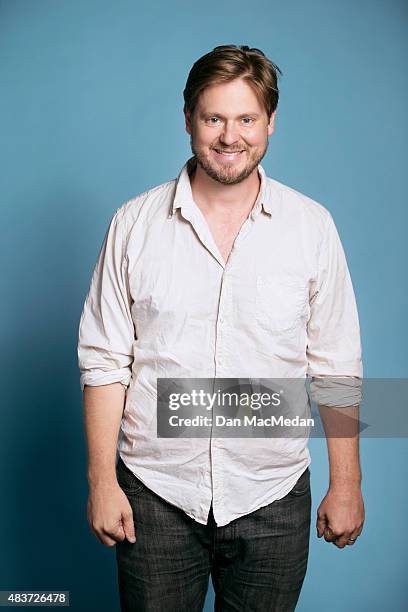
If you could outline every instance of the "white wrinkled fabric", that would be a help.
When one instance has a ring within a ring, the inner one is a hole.
[[[212,498],[215,521],[219,527],[285,496],[311,462],[306,439],[252,438],[156,438],[156,381],[157,377],[226,378],[296,378],[333,376],[362,377],[359,323],[353,289],[343,249],[331,215],[324,207],[302,194],[266,176],[261,164],[257,167],[262,183],[256,203],[237,236],[226,266],[213,239],[204,217],[192,198],[189,175],[194,159],[185,164],[177,179],[164,183],[127,202],[116,211],[104,238],[80,320],[78,350],[81,388],[119,381],[128,388],[118,444],[119,453],[130,470],[152,490],[202,524],[206,523]]]
[[[325,377],[323,378],[313,378],[310,387],[311,397],[317,404],[321,404],[330,407],[345,407],[359,405],[362,399],[362,378],[353,378]]]

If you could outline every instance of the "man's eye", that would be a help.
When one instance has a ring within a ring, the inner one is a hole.
[[[219,118],[214,116],[215,117],[209,117],[207,120],[208,122],[212,124],[216,124],[219,120]]]
[[[249,125],[253,122],[253,118],[251,117],[247,117],[243,118],[243,121],[245,125]]]

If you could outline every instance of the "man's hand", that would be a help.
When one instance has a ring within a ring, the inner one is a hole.
[[[116,481],[111,483],[102,483],[90,486],[87,510],[88,523],[95,534],[102,544],[110,547],[125,539],[132,543],[136,542],[132,509],[126,496]]]
[[[343,548],[347,545],[353,545],[355,541],[362,532],[365,515],[364,508],[364,504],[360,484],[351,484],[331,485],[326,495],[322,501],[317,511],[317,534],[319,538],[323,536],[327,542],[333,542],[338,548]]]

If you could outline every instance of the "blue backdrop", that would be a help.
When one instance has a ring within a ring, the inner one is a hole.
[[[146,189],[175,177],[191,152],[182,116],[182,92],[191,63],[217,45],[232,43],[259,47],[284,71],[275,130],[263,164],[268,174],[317,200],[331,211],[345,247],[360,312],[366,377],[407,377],[407,286],[405,237],[407,220],[405,175],[407,156],[407,4],[402,0],[287,1],[223,2],[100,0],[1,0],[0,5],[1,151],[0,189],[2,205],[3,298],[1,304],[3,375],[0,518],[2,530],[0,589],[70,589],[72,610],[118,611],[114,550],[103,547],[89,531],[86,519],[87,490],[81,396],[76,357],[77,325],[95,260],[109,220],[119,205]],[[406,610],[406,576],[407,440],[362,439],[361,446],[366,514],[364,531],[356,546],[341,550],[315,537],[315,511],[326,491],[328,470],[325,440],[311,440],[313,513],[309,566],[298,608],[299,612]],[[210,586],[205,609],[212,610],[213,591]]]

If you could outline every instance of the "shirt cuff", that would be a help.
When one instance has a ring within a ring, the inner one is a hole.
[[[357,377],[339,377],[328,376],[320,378],[313,377],[310,386],[310,392],[312,400],[318,404],[330,407],[341,407],[354,406],[361,403],[362,395],[362,379]]]
[[[109,371],[95,370],[82,373],[80,377],[80,382],[81,390],[84,391],[85,385],[92,386],[98,386],[107,385],[116,382],[122,383],[125,387],[129,386],[131,378],[131,370],[127,368],[118,369]]]

